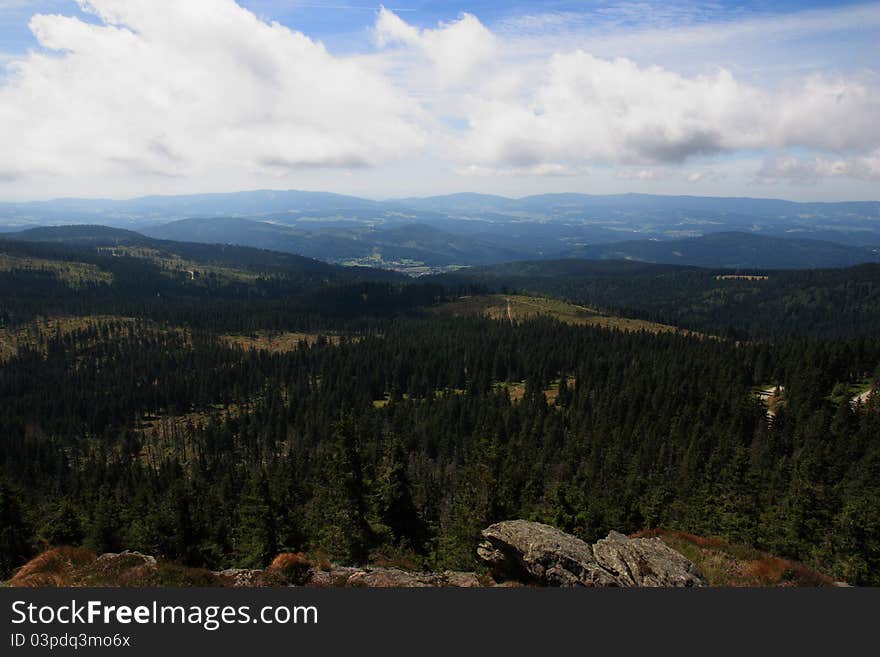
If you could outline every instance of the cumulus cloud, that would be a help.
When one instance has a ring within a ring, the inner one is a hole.
[[[408,24],[392,11],[381,7],[375,25],[375,36],[378,47],[401,45],[409,47],[425,56],[433,67],[439,82],[444,85],[452,85],[463,82],[479,66],[491,58],[496,52],[496,38],[473,14],[463,13],[458,20],[441,24],[435,29],[419,29]]]
[[[821,179],[846,177],[869,181],[880,181],[880,148],[873,153],[865,156],[840,158],[817,156],[812,158],[790,157],[778,157],[766,160],[757,175],[758,181],[765,182],[785,181],[797,183],[815,183]]]
[[[39,175],[92,178],[122,171],[137,175],[198,177],[214,170],[268,173],[308,167],[347,167],[368,166],[404,155],[424,143],[417,104],[391,84],[375,63],[363,58],[344,58],[331,55],[321,43],[277,23],[266,23],[230,0],[79,0],[81,8],[99,19],[97,24],[59,15],[35,15],[29,24],[41,48],[8,65],[6,81],[0,89],[0,170],[16,176]]]
[[[94,190],[106,176],[193,181],[256,181],[336,168],[365,169],[411,156],[432,163],[436,171],[486,177],[532,177],[577,176],[604,170],[609,177],[637,181],[668,180],[704,184],[718,179],[718,164],[733,155],[746,154],[755,169],[768,153],[781,155],[764,163],[758,179],[806,181],[828,178],[877,179],[880,151],[880,85],[875,74],[807,76],[761,86],[723,68],[687,74],[673,64],[665,67],[590,52],[591,39],[552,38],[525,43],[503,26],[494,32],[471,13],[429,28],[409,23],[385,7],[377,11],[369,54],[341,57],[328,52],[323,44],[287,26],[264,21],[231,0],[77,0],[97,20],[90,22],[58,15],[34,15],[29,25],[41,47],[8,63],[0,87],[0,182],[76,180],[90,181]],[[528,17],[529,30],[578,22],[573,14]],[[846,20],[874,15],[861,10]],[[783,21],[788,31],[801,22]],[[818,17],[808,17],[815,31]]]
[[[741,83],[724,69],[711,76],[686,77],[658,67],[640,67],[626,59],[605,60],[580,51],[551,56],[539,80],[529,79],[509,97],[480,97],[471,99],[466,111],[470,129],[462,141],[464,156],[483,163],[505,163],[518,167],[549,163],[569,163],[585,160],[616,164],[682,163],[692,157],[716,155],[740,150],[794,147],[842,150],[856,150],[880,143],[880,93],[857,81],[813,78],[783,93],[769,93]]]
[[[867,79],[811,76],[768,91],[740,81],[728,70],[720,69],[710,75],[687,76],[658,66],[641,66],[626,58],[602,58],[580,49],[550,53],[546,57],[524,60],[499,37],[490,37],[474,16],[464,16],[459,22],[421,31],[384,8],[376,23],[379,44],[398,43],[418,51],[429,51],[435,66],[451,65],[461,76],[479,61],[480,82],[456,97],[443,99],[442,111],[467,126],[446,140],[448,155],[465,163],[457,171],[499,174],[505,167],[514,173],[576,170],[586,164],[633,165],[679,165],[697,157],[717,157],[736,152],[806,148],[820,151],[855,152],[880,146],[880,90]],[[707,178],[699,173],[687,178],[693,183]]]

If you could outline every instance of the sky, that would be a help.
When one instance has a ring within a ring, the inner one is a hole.
[[[636,0],[622,3],[601,0],[532,2],[389,0],[385,6],[357,0],[0,0],[0,201],[76,197],[110,198],[255,189],[311,189],[382,198],[472,191],[517,196],[548,192],[689,194],[831,200],[880,200],[880,2]]]

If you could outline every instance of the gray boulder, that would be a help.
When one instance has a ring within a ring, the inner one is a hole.
[[[617,532],[612,532],[604,539],[594,543],[593,550],[596,559],[601,566],[613,574],[621,586],[632,587],[699,587],[706,586],[705,580],[697,567],[682,555],[664,544],[660,538],[647,538],[631,539]]]
[[[596,561],[591,546],[583,541],[548,525],[522,520],[513,520],[495,524],[482,531],[483,540],[477,548],[478,555],[489,567],[496,579],[510,579],[543,586],[618,586],[616,578]]]
[[[548,525],[522,520],[513,520],[495,524],[482,531],[483,539],[477,549],[478,556],[488,565],[494,577],[499,580],[512,580],[543,586],[642,587],[693,587],[707,585],[698,570],[688,559],[667,546],[658,539],[630,539],[616,532],[592,546],[585,542]]]

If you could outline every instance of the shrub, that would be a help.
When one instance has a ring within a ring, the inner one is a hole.
[[[285,579],[287,583],[295,585],[303,585],[308,581],[313,564],[309,558],[303,553],[282,553],[277,555],[270,565],[269,570],[278,573]]]

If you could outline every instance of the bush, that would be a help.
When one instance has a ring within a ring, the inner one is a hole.
[[[302,585],[306,583],[310,576],[310,572],[313,564],[309,558],[303,553],[282,553],[277,555],[270,565],[269,570],[279,574],[288,584],[297,585]]]

